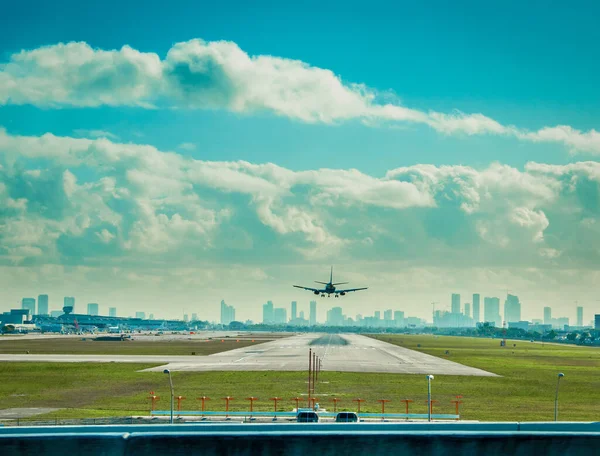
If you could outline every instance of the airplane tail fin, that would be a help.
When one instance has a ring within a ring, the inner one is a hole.
[[[332,278],[333,270],[333,266],[331,266],[330,279],[329,283],[332,283],[333,279]]]

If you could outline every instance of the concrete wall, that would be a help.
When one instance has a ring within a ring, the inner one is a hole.
[[[306,455],[368,454],[372,456],[404,453],[426,455],[526,455],[563,456],[596,454],[600,444],[600,423],[365,423],[329,424],[237,424],[226,424],[127,426],[86,426],[0,429],[0,456],[33,455],[38,456],[79,454],[87,456],[104,455],[184,455],[192,454],[215,455],[220,454],[243,455],[265,454]]]

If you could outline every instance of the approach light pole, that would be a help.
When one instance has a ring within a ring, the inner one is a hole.
[[[170,424],[173,424],[173,420],[174,400],[174,391],[171,374],[169,369],[165,369],[162,373],[168,374],[169,378],[170,388],[171,393],[170,412]]]
[[[431,411],[432,413],[431,406],[431,380],[435,379],[433,375],[427,375],[428,385],[428,421],[431,422]]]
[[[557,377],[557,384],[555,398],[554,416],[554,420],[556,423],[558,416],[558,397],[560,380],[563,376],[564,378],[564,373],[559,373]]]

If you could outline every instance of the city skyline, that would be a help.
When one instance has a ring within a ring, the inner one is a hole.
[[[561,324],[569,324],[573,326],[584,326],[589,324],[591,320],[583,315],[589,314],[593,315],[597,312],[592,308],[586,310],[576,301],[573,315],[568,313],[555,317],[559,312],[552,313],[552,306],[544,306],[541,312],[526,318],[521,316],[522,307],[519,297],[508,293],[503,304],[501,298],[483,295],[483,309],[480,318],[476,318],[475,309],[470,302],[463,302],[460,293],[451,293],[446,307],[438,302],[430,302],[434,306],[428,317],[425,313],[409,316],[431,323],[436,321],[434,315],[464,315],[474,323],[487,321],[494,322],[499,327],[510,322],[524,321]],[[406,310],[399,310],[397,306],[368,309],[361,308],[360,312],[354,313],[334,304],[319,306],[317,301],[309,300],[303,308],[302,301],[293,300],[288,303],[277,306],[270,300],[263,304],[261,318],[244,317],[236,318],[236,308],[232,305],[227,305],[225,300],[220,300],[220,314],[218,318],[210,318],[201,310],[191,311],[192,321],[197,319],[228,324],[232,321],[248,321],[282,324],[292,321],[303,322],[297,319],[299,315],[308,315],[306,325],[321,324],[329,319],[329,312],[335,307],[340,307],[342,312],[336,315],[338,319],[343,315],[351,318],[362,315],[368,316],[368,311],[372,312],[376,319],[383,321],[403,319]],[[116,316],[116,307],[108,305],[105,311],[99,303],[88,303],[86,314]],[[38,314],[39,308],[35,298],[22,298],[19,306],[11,308],[22,308],[35,309],[34,314]],[[178,319],[189,317],[189,312],[183,310],[181,315],[159,315],[159,318]],[[140,318],[145,318],[147,311],[138,310],[128,315],[118,315]],[[76,297],[63,297],[64,306],[74,304]],[[444,326],[448,326],[448,321],[453,322],[457,327],[464,326],[464,322],[460,323],[456,320],[445,320]],[[480,293],[472,293],[472,301],[477,302]],[[48,306],[49,295],[39,295],[38,298],[42,297]],[[56,313],[58,309],[49,309],[49,314]],[[331,300],[322,300],[327,304]]]

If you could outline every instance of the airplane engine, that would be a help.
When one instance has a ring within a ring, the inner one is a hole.
[[[341,296],[345,296],[346,293],[345,292],[341,292],[340,294]]]
[[[320,294],[319,291],[314,291],[315,296],[316,295],[319,295]]]

